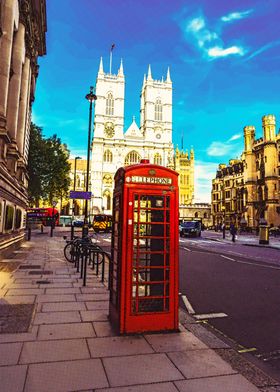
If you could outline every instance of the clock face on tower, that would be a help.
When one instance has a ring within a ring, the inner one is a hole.
[[[114,135],[115,134],[114,125],[112,122],[106,122],[104,128],[105,135],[109,138],[112,138]]]

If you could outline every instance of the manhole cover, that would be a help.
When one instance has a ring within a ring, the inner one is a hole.
[[[17,269],[20,264],[20,262],[0,262],[0,272],[12,272]]]
[[[53,274],[53,271],[37,270],[39,271],[29,271],[29,275],[48,275]]]
[[[18,268],[21,269],[40,269],[43,267],[40,265],[22,265]]]
[[[15,305],[0,305],[0,334],[7,333],[14,333],[27,332],[29,328],[34,310],[35,304],[17,304]]]

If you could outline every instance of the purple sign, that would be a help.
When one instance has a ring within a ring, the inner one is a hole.
[[[77,191],[70,191],[70,199],[85,199],[90,200],[91,198],[92,193],[91,192]]]

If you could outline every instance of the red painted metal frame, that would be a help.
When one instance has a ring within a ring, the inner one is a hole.
[[[178,190],[178,173],[170,169],[161,166],[144,163],[119,169],[115,176],[112,237],[112,259],[110,263],[109,281],[110,297],[110,304],[109,313],[111,321],[121,334],[128,333],[155,331],[178,330]],[[139,223],[140,215],[145,213],[151,218],[159,216],[159,221],[144,220]],[[141,248],[141,243],[152,244],[146,250]],[[140,255],[146,260],[146,265],[141,264]],[[164,247],[153,251],[152,247],[162,246]],[[158,202],[160,206],[151,206],[154,201]],[[146,232],[151,231],[150,235]],[[165,203],[169,202],[169,206]]]

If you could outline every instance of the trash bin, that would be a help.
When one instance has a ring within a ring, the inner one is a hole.
[[[266,225],[260,225],[259,228],[259,244],[269,244],[269,227]]]

